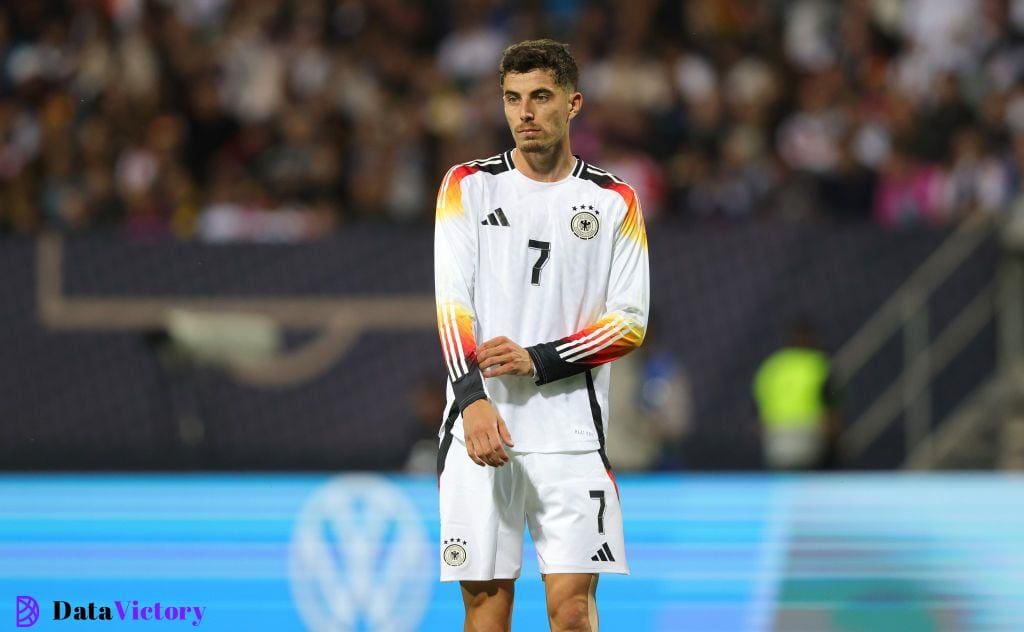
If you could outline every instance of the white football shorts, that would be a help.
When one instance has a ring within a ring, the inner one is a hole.
[[[536,548],[541,573],[629,573],[625,552],[621,510],[617,486],[599,451],[548,453],[516,452],[505,447],[511,460],[500,468],[478,466],[469,459],[464,442],[450,436],[441,446],[439,458],[440,519],[440,577],[443,582],[518,578],[521,570],[524,526],[528,526]]]

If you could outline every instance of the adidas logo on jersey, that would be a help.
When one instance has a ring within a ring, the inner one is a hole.
[[[595,555],[591,557],[591,561],[597,561],[612,562],[616,561],[612,554],[612,553],[606,541],[598,551]]]
[[[500,207],[489,213],[488,218],[481,222],[482,225],[499,226],[509,227],[510,225],[502,209]]]

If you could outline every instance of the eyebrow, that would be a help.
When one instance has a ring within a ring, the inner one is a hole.
[[[541,87],[534,90],[530,93],[530,96],[537,96],[541,94],[554,94],[553,90],[549,88],[545,87]],[[503,94],[507,96],[522,96],[517,92],[509,90],[505,90]]]

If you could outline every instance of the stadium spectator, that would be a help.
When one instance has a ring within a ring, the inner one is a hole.
[[[47,226],[71,232],[114,224],[133,236],[203,237],[206,216],[231,210],[269,230],[219,233],[219,239],[309,239],[351,221],[428,222],[430,194],[442,166],[500,150],[504,123],[489,109],[496,56],[511,39],[547,35],[572,38],[575,53],[583,62],[588,114],[574,130],[574,145],[590,160],[619,169],[642,189],[650,218],[874,219],[888,228],[911,224],[946,225],[972,213],[996,213],[1022,191],[1014,160],[1014,135],[1024,132],[1024,13],[1018,0],[852,0],[643,2],[638,4],[556,3],[543,11],[498,0],[442,2],[434,12],[413,1],[299,0],[137,0],[103,3],[54,0],[0,5],[0,230],[31,233]],[[290,215],[278,233],[261,213]]]

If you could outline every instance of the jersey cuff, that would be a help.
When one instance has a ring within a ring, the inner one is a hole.
[[[487,397],[484,389],[481,375],[479,370],[474,364],[471,371],[458,380],[452,383],[456,402],[459,406],[460,412],[474,402]]]
[[[587,365],[568,362],[561,358],[555,348],[556,342],[538,344],[526,348],[533,361],[536,372],[535,384],[540,385],[552,382],[584,372],[589,368]]]

